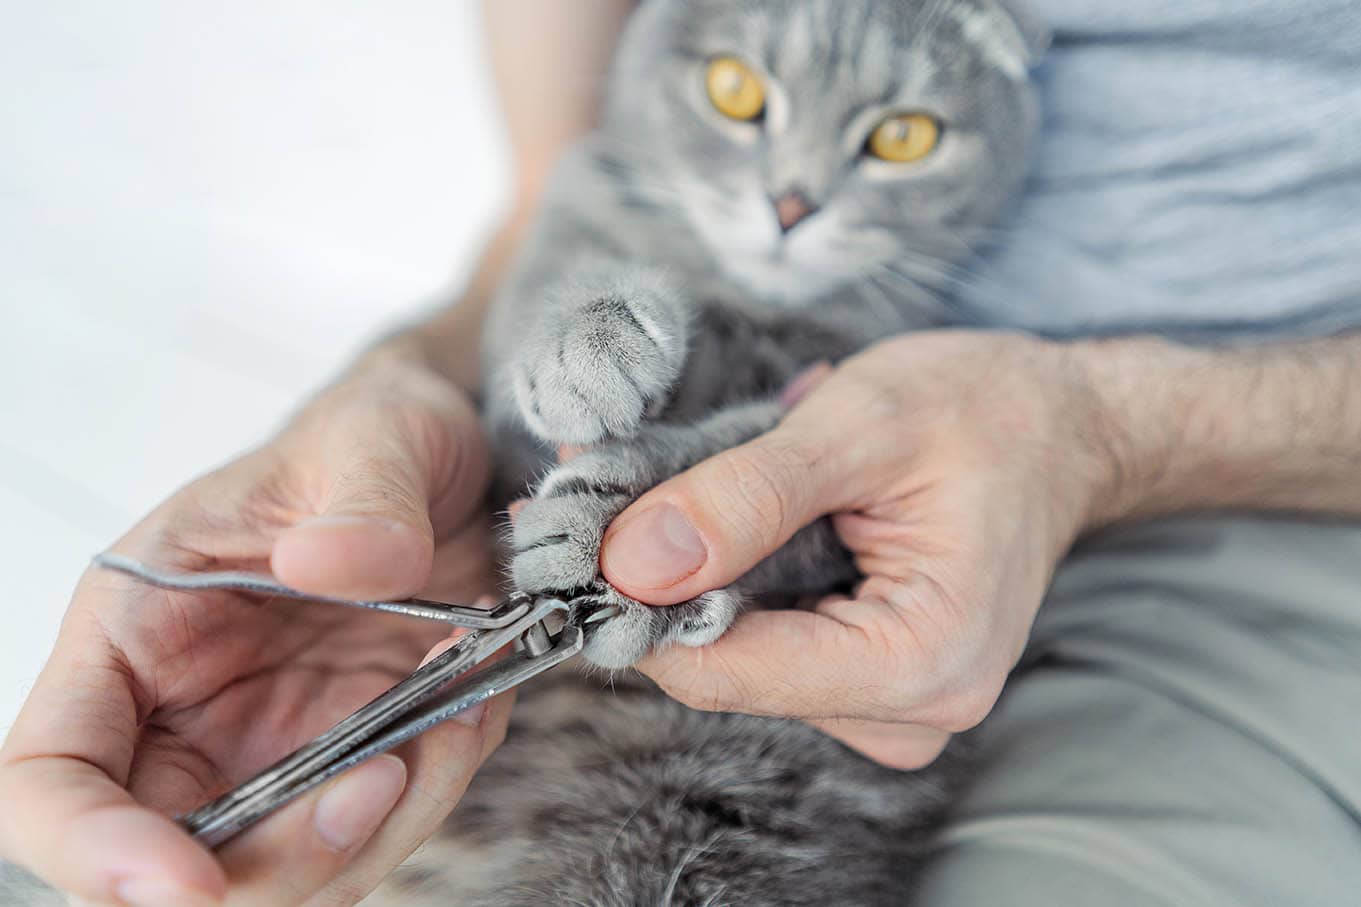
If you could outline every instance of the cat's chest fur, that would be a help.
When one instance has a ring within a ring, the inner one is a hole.
[[[694,227],[662,201],[640,188],[614,152],[590,139],[564,156],[554,182],[561,210],[571,211],[584,235],[592,236],[594,251],[606,250],[619,259],[652,263],[683,286],[694,302],[689,315],[690,335],[684,379],[676,385],[664,415],[667,420],[691,420],[724,405],[777,394],[798,372],[820,361],[837,361],[879,337],[914,325],[899,309],[882,318],[866,317],[863,301],[851,287],[830,291],[818,297],[796,301],[762,291],[731,275]]]

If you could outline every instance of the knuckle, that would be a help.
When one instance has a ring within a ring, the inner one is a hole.
[[[878,667],[893,680],[896,695],[892,711],[896,720],[911,720],[957,734],[978,724],[990,713],[1000,695],[1007,673],[990,654],[989,636],[973,617],[974,609],[960,603],[950,590],[923,574],[915,574],[904,581],[872,576],[861,588],[861,599],[879,601],[882,606],[871,629],[878,636],[873,650],[883,653],[884,663]]]
[[[426,503],[419,488],[420,483],[405,475],[399,465],[390,458],[371,454],[365,454],[358,457],[338,474],[328,496],[331,500],[342,499],[351,506],[388,512],[399,512],[411,514],[424,514]]]

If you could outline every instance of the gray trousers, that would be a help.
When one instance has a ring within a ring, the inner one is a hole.
[[[921,907],[1217,905],[1291,907],[1361,905],[1361,526],[1278,519],[1196,518],[1111,531],[1082,544],[1059,573],[1038,620],[1031,645],[994,713],[979,731],[982,771],[964,794],[914,902]]]

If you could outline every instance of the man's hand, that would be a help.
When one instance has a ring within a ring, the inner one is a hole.
[[[433,831],[457,801],[474,770],[502,737],[508,704],[503,702],[427,733],[397,756],[380,757],[302,798],[223,848],[216,859],[167,818],[196,807],[317,734],[412,670],[442,634],[421,622],[368,612],[217,592],[169,592],[97,569],[82,578],[55,648],[0,754],[0,853],[83,900],[145,907],[188,907],[216,902],[249,906],[355,903]],[[313,592],[349,597],[399,597],[419,592],[464,601],[491,589],[487,532],[480,512],[489,460],[476,416],[461,391],[427,371],[388,363],[349,378],[317,399],[274,442],[183,489],[111,549],[166,569],[270,569],[282,582]]]
[[[628,595],[659,604],[681,601],[735,579],[811,521],[828,513],[866,578],[853,598],[828,598],[811,611],[751,612],[710,648],[662,650],[639,666],[673,695],[695,707],[803,717],[884,763],[911,768],[934,759],[951,733],[971,727],[989,711],[1021,650],[1052,570],[1084,520],[1083,505],[1101,476],[1099,463],[1077,427],[1088,402],[1078,372],[1059,348],[1014,336],[916,335],[881,343],[835,369],[802,397],[775,430],[653,489],[616,520],[605,539],[602,563],[606,577]],[[693,528],[708,556],[684,576],[653,554],[668,549],[646,535],[661,508],[674,508]]]
[[[775,430],[656,487],[616,519],[603,541],[602,570],[624,593],[653,604],[676,603],[731,582],[785,542],[799,528],[828,513],[866,578],[851,598],[828,598],[811,611],[749,612],[712,647],[659,651],[639,666],[673,695],[694,707],[803,717],[883,763],[910,768],[933,760],[951,734],[973,726],[989,712],[1020,653],[1055,566],[1080,532],[1115,520],[1199,508],[1277,508],[1361,513],[1361,365],[1361,342],[1356,337],[1230,352],[1200,351],[1148,339],[1061,345],[1009,334],[925,333],[888,340],[845,362],[804,395]]]

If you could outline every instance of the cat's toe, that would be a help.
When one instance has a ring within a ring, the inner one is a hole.
[[[599,598],[618,607],[618,614],[594,627],[589,635],[583,654],[586,660],[603,668],[618,669],[631,666],[654,648],[671,644],[699,647],[713,643],[728,629],[740,611],[742,602],[739,594],[727,589],[710,592],[690,601],[671,606],[655,607],[639,603],[606,586]]]
[[[650,651],[657,641],[654,609],[626,597],[606,586],[599,596],[603,602],[614,605],[618,611],[616,615],[591,627],[583,651],[585,660],[600,667],[612,670],[627,668],[635,663]]]
[[[741,610],[742,600],[739,594],[729,589],[722,589],[709,592],[680,606],[681,610],[669,626],[663,641],[676,643],[690,647],[701,647],[716,641],[731,625]]]
[[[526,426],[538,437],[554,444],[591,444],[605,437],[608,432],[605,414],[598,412],[593,400],[583,396],[570,378],[559,373],[551,361],[546,364],[531,358],[525,358],[510,371],[510,383],[518,408]]]
[[[537,498],[528,502],[518,514],[513,526],[511,572],[516,588],[528,593],[563,592],[588,587],[598,576],[598,555],[604,528],[622,506],[616,500],[588,495],[572,495],[563,497]]]

